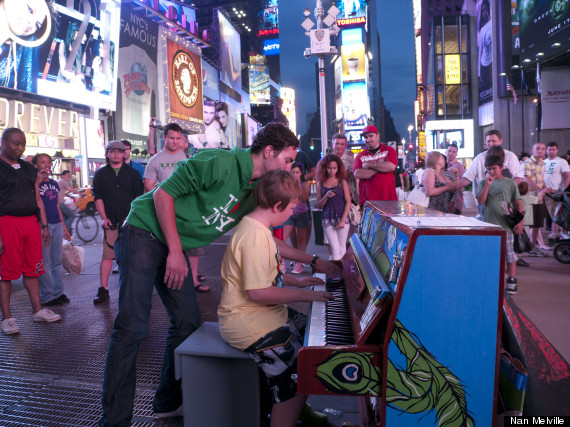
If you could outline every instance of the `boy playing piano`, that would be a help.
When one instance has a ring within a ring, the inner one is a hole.
[[[296,373],[298,351],[302,347],[306,316],[288,307],[287,303],[306,301],[327,301],[332,298],[332,293],[284,288],[283,284],[301,288],[323,283],[320,279],[312,277],[299,278],[281,274],[279,254],[269,227],[282,225],[291,215],[302,191],[298,181],[289,172],[274,170],[261,177],[255,190],[255,209],[241,221],[235,230],[224,255],[221,271],[223,290],[218,312],[221,335],[231,345],[247,353],[258,365],[266,375],[272,394],[273,403],[271,415],[271,426],[294,426],[300,416],[314,425],[328,425],[326,415],[314,413],[306,403],[307,396],[296,394],[296,381],[290,377]]]

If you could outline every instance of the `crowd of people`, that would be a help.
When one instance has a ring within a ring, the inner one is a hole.
[[[106,164],[94,173],[93,193],[104,231],[100,269],[100,284],[93,302],[98,305],[111,301],[108,285],[114,259],[119,266],[119,309],[112,332],[104,373],[101,426],[128,424],[132,421],[138,347],[148,336],[152,292],[156,289],[170,320],[161,378],[152,406],[157,417],[181,415],[182,395],[180,382],[174,375],[174,349],[201,325],[196,293],[210,291],[197,267],[202,248],[237,225],[221,265],[222,295],[218,312],[222,337],[230,344],[248,354],[266,374],[273,398],[273,417],[293,426],[298,418],[324,419],[305,405],[306,397],[296,393],[294,361],[301,346],[306,317],[285,305],[297,301],[326,301],[332,297],[330,293],[307,290],[320,279],[287,275],[284,259],[293,261],[293,274],[301,273],[305,265],[333,275],[339,268],[333,261],[344,257],[350,228],[349,213],[354,204],[362,206],[367,200],[399,200],[414,185],[426,192],[429,208],[448,213],[461,213],[463,188],[470,184],[480,206],[483,220],[506,228],[507,292],[517,292],[516,267],[523,261],[513,249],[514,235],[522,232],[525,225],[531,226],[532,254],[541,255],[541,227],[557,206],[545,195],[566,189],[570,183],[569,164],[559,156],[557,143],[534,143],[531,155],[521,163],[515,154],[502,148],[502,137],[499,131],[486,132],[486,151],[475,157],[466,171],[457,157],[458,147],[450,144],[445,155],[436,150],[426,154],[425,167],[403,175],[395,149],[381,142],[377,128],[369,125],[361,131],[366,147],[355,156],[347,148],[347,136],[336,133],[332,139],[333,151],[315,165],[305,153],[298,151],[299,141],[286,126],[272,122],[259,131],[250,148],[200,150],[189,159],[185,152],[190,143],[178,124],[169,124],[164,129],[164,147],[150,159],[145,169],[130,159],[130,141],[110,141],[106,147]],[[7,335],[20,332],[10,310],[11,281],[21,277],[31,300],[34,321],[55,322],[62,318],[47,307],[70,303],[63,289],[61,251],[63,239],[70,239],[72,230],[62,195],[71,190],[67,170],[56,181],[51,177],[52,159],[48,154],[37,154],[30,164],[21,159],[27,143],[23,131],[11,127],[3,132],[0,161],[0,306],[2,310],[2,332]],[[306,252],[312,227],[309,180],[315,177],[317,182],[315,206],[321,211],[322,223],[330,254],[328,261]],[[514,224],[508,223],[504,210],[505,203],[526,216]],[[551,243],[561,236],[562,230],[553,225],[548,239]]]

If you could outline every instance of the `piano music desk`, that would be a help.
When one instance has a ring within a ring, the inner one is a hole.
[[[184,422],[185,426],[221,426],[248,427],[260,425],[259,388],[259,368],[245,353],[232,347],[223,340],[220,334],[218,323],[212,322],[205,322],[175,350],[175,361],[176,377],[182,379]]]

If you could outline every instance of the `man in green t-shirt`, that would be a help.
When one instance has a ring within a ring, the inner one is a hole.
[[[176,380],[174,372],[174,349],[188,337],[200,324],[200,313],[196,300],[193,282],[184,250],[205,246],[231,229],[254,208],[253,192],[258,178],[268,171],[278,169],[289,170],[297,154],[298,140],[286,126],[276,123],[270,123],[259,131],[250,149],[203,149],[190,159],[179,163],[173,174],[152,191],[133,201],[126,225],[122,227],[116,246],[120,275],[119,311],[116,318],[107,357],[102,396],[103,415],[99,422],[100,426],[130,425],[136,384],[136,358],[139,344],[147,338],[153,289],[156,289],[168,313],[171,322],[167,339],[161,380],[153,402],[153,408],[157,417],[181,415],[182,394],[180,380]],[[312,264],[322,271],[332,273],[338,269],[335,265],[289,247],[284,242],[276,240],[277,247],[285,258]]]

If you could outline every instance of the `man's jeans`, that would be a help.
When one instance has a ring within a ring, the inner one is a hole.
[[[73,210],[64,203],[60,203],[59,206],[64,219],[65,224],[69,232],[69,233],[73,233],[72,228],[73,222],[75,218],[75,214]]]
[[[63,233],[63,225],[61,222],[56,224],[48,224],[48,228],[51,239],[49,246],[42,248],[43,260],[45,273],[39,277],[40,297],[41,303],[43,304],[53,300],[63,294],[63,276],[62,255]]]
[[[191,271],[187,276],[181,289],[175,290],[170,289],[163,283],[168,249],[149,232],[127,224],[120,232],[115,247],[116,256],[119,266],[120,291],[119,296],[119,311],[115,321],[108,352],[104,376],[102,401],[103,415],[99,422],[100,426],[130,426],[133,413],[133,403],[136,386],[136,357],[140,343],[144,341],[148,334],[153,288],[155,288],[168,313],[170,324],[167,338],[160,383],[153,401],[153,411],[158,412],[169,412],[178,408],[182,402],[181,380],[175,380],[174,363],[174,349],[200,326],[200,312],[197,304]]]

